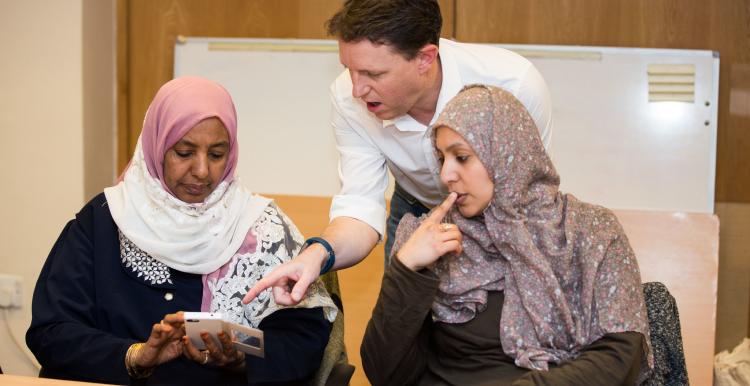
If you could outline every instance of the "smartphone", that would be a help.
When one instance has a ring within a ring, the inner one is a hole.
[[[223,330],[223,322],[221,313],[199,312],[184,312],[185,327],[186,333],[192,343],[197,349],[202,350],[208,349],[200,336],[201,332],[207,332],[217,346],[218,347],[222,347],[221,343],[217,337],[217,333]]]

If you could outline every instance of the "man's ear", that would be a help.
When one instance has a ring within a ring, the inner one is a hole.
[[[417,53],[415,59],[419,61],[418,65],[418,69],[420,73],[425,73],[431,68],[433,64],[437,62],[438,54],[439,50],[437,45],[431,43],[422,47]]]

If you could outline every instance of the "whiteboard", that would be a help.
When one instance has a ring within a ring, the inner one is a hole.
[[[497,45],[519,52],[533,62],[548,83],[552,99],[554,127],[551,146],[554,163],[561,177],[561,190],[572,193],[582,200],[618,209],[653,210],[713,213],[716,147],[719,59],[712,51],[565,46]],[[237,105],[240,152],[238,172],[245,184],[255,191],[271,194],[334,196],[340,188],[337,169],[338,153],[330,124],[331,112],[328,93],[330,84],[343,69],[338,60],[337,43],[331,40],[205,38],[180,38],[175,46],[175,76],[196,75],[215,80],[226,87]],[[694,70],[694,89],[692,102],[649,102],[648,70],[651,64],[690,65]]]

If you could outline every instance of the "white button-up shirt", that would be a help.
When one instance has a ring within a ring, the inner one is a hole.
[[[352,81],[346,69],[333,83],[330,90],[333,109],[332,123],[339,153],[339,174],[342,185],[340,193],[334,197],[330,211],[331,220],[340,216],[351,217],[371,225],[382,237],[384,233],[386,211],[384,194],[388,184],[387,165],[400,186],[429,208],[439,204],[447,192],[439,177],[440,170],[426,126],[406,115],[390,120],[381,120],[369,111],[363,101],[352,96]],[[500,87],[512,93],[526,107],[539,129],[545,148],[549,150],[552,127],[550,95],[546,84],[536,68],[526,58],[505,49],[483,45],[458,43],[441,38],[439,49],[440,64],[442,69],[442,82],[435,113],[430,123],[434,123],[445,106],[464,86],[477,83]]]

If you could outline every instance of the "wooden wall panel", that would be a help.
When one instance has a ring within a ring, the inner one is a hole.
[[[530,44],[586,45],[632,47],[703,49],[719,51],[721,58],[716,193],[716,201],[750,202],[750,2],[743,0],[622,0],[610,1],[586,0],[564,0],[553,2],[538,0],[456,0],[455,37],[461,41]]]
[[[750,0],[722,0],[717,2],[720,6],[714,18],[715,22],[711,25],[712,35],[712,49],[720,51],[721,61],[719,111],[719,127],[717,161],[717,201],[738,202],[750,202]]]
[[[720,238],[717,316],[717,329],[715,347],[717,352],[724,350],[730,350],[740,343],[744,337],[750,336],[750,240],[747,236],[750,232],[750,204],[734,203],[717,203],[716,212],[720,220]]]
[[[116,63],[116,92],[117,142],[116,147],[117,151],[116,168],[118,176],[122,171],[132,155],[130,144],[130,108],[128,76],[129,72],[129,62],[128,43],[129,39],[128,20],[128,0],[117,0],[116,10],[117,30],[116,36],[117,46],[116,50],[117,54]]]
[[[529,44],[602,45],[647,47],[704,48],[708,36],[694,25],[705,25],[711,7],[706,1],[694,0],[652,1],[646,0],[621,1],[569,0],[551,2],[538,0],[507,0],[503,1],[483,0],[458,0],[456,14],[456,36],[459,40]],[[668,22],[680,18],[679,24]]]

